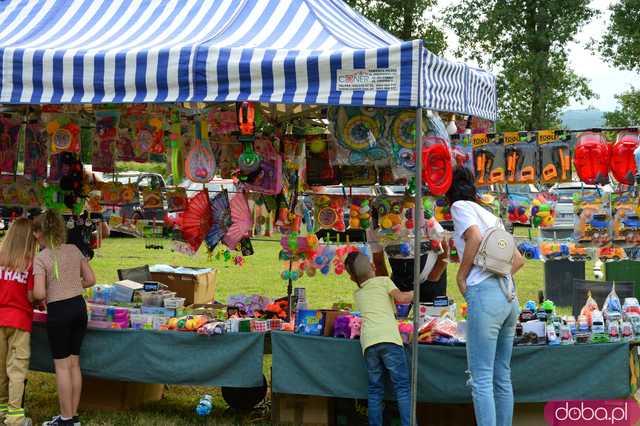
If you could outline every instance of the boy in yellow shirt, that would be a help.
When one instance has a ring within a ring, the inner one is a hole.
[[[368,414],[369,424],[374,426],[383,425],[384,372],[388,370],[396,394],[402,425],[410,425],[410,380],[408,363],[395,315],[395,303],[410,303],[413,299],[413,291],[405,292],[399,291],[389,277],[376,277],[373,266],[365,255],[357,251],[349,254],[345,260],[345,268],[351,278],[359,287],[354,293],[356,305],[362,316],[361,343],[367,367],[369,379],[368,392]]]

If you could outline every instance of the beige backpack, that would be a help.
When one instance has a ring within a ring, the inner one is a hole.
[[[490,272],[498,276],[502,290],[509,301],[512,301],[515,296],[515,291],[513,287],[512,282],[508,277],[511,273],[514,255],[516,248],[515,240],[511,234],[505,230],[502,223],[499,219],[494,227],[488,229],[484,235],[477,253],[474,260],[474,264],[483,270]]]

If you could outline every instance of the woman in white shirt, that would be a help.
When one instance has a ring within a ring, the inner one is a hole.
[[[511,275],[502,283],[494,274],[482,270],[474,265],[474,260],[485,232],[496,225],[499,219],[479,204],[473,176],[468,168],[456,168],[454,172],[453,183],[447,194],[454,224],[454,241],[459,253],[461,261],[457,277],[457,284],[468,304],[467,339],[467,355],[475,414],[478,426],[506,426],[512,424],[513,406],[514,401],[511,380],[510,364],[516,323],[519,312],[517,299],[509,302],[507,295],[512,283]],[[516,249],[512,269],[512,275],[523,266],[524,260]]]

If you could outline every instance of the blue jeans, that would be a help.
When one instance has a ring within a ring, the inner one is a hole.
[[[410,422],[411,401],[410,396],[410,380],[409,369],[406,354],[402,346],[391,343],[380,343],[367,348],[364,354],[368,372],[369,383],[368,388],[368,416],[369,424],[373,426],[383,426],[383,402],[385,393],[384,378],[384,371],[388,371],[393,385],[403,426],[408,426]]]
[[[475,415],[478,426],[511,426],[514,404],[510,365],[515,332],[515,327],[519,311],[517,298],[509,304],[496,278],[491,278],[466,289],[465,298],[468,304],[467,339],[467,356]]]

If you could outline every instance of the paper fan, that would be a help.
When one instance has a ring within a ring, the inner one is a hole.
[[[246,198],[243,193],[237,193],[230,203],[232,223],[224,237],[224,242],[230,249],[235,250],[242,239],[248,235],[253,226],[252,215]]]
[[[210,215],[212,222],[211,226],[205,238],[205,241],[209,250],[212,251],[223,238],[232,223],[230,203],[229,202],[227,191],[225,190],[216,195],[211,201]]]
[[[177,224],[181,231],[184,239],[195,252],[199,248],[212,225],[211,206],[207,191],[203,190],[189,200],[187,208],[179,217]]]

